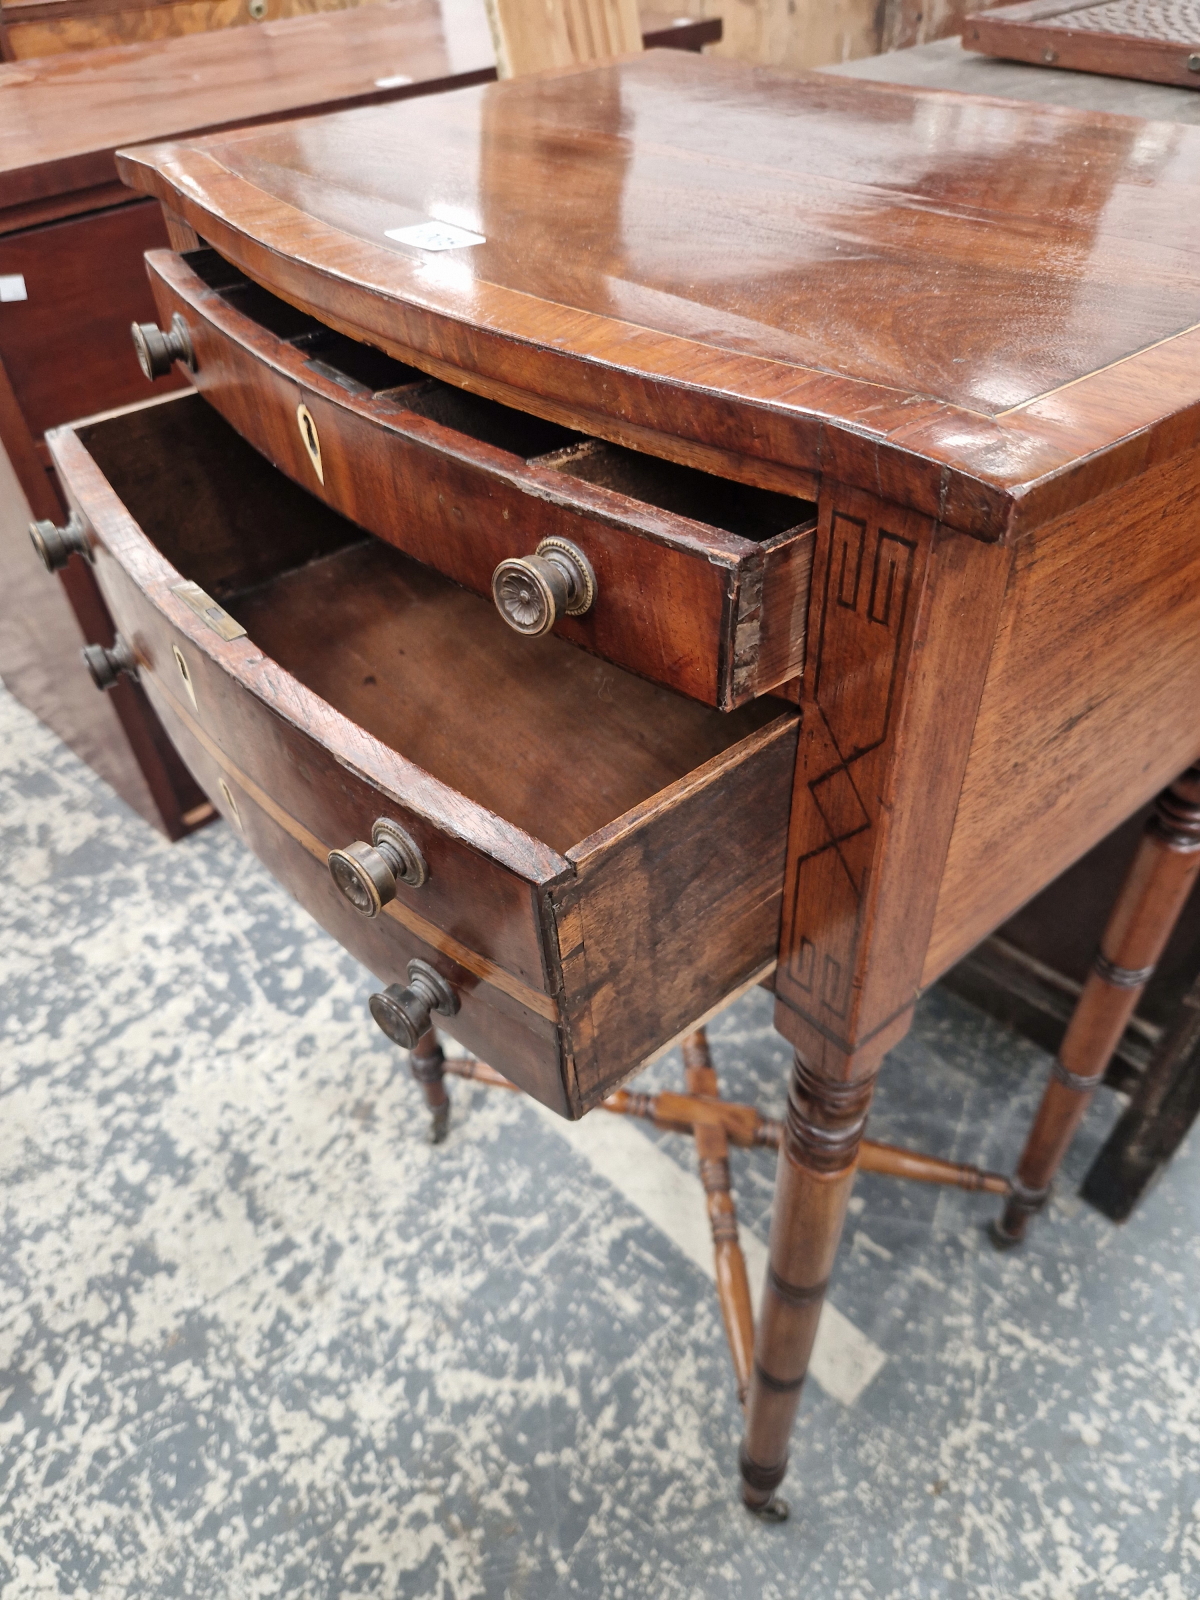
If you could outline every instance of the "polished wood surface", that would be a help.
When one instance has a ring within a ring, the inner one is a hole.
[[[1147,80],[1187,88],[1200,88],[1200,5],[1194,0],[1024,0],[1017,4],[977,13],[965,19],[961,38],[965,48],[1011,59],[1091,73]]]
[[[1185,709],[1200,697],[1200,551],[1188,532],[1193,500],[1200,491],[1200,455],[1193,451],[1174,458],[1017,543],[978,714],[921,982],[925,987],[1164,785],[1196,756],[1200,737]]]
[[[501,560],[530,555],[543,537],[565,538],[582,550],[595,573],[595,599],[584,616],[560,616],[553,631],[595,654],[726,710],[797,677],[802,667],[815,506],[606,445],[448,386],[327,330],[256,287],[211,253],[187,259],[155,251],[146,260],[162,326],[182,316],[196,363],[188,376],[230,423],[293,480],[363,527],[478,593],[491,596],[494,571]],[[316,457],[297,419],[302,405],[320,446]]]
[[[653,51],[635,60],[326,118],[299,131],[286,125],[142,149],[121,160],[127,181],[162,198],[243,270],[325,320],[431,372],[556,418],[585,418],[588,431],[667,455],[716,446],[753,463],[832,473],[986,539],[1001,538],[1080,505],[1190,444],[1200,423],[1196,319],[1200,222],[1191,131],[1176,129],[1158,152],[1145,150],[1136,124],[1027,106],[995,107],[981,120],[969,101],[824,77],[789,76]],[[385,236],[428,217],[452,218],[487,242],[432,254]],[[687,249],[663,249],[662,194],[672,193],[672,233]],[[389,157],[399,141],[414,155],[401,166]],[[932,155],[924,127],[940,130]]]
[[[56,55],[0,66],[0,231],[27,225],[49,216],[129,199],[114,170],[114,150],[123,144],[176,137],[192,132],[442,91],[495,78],[494,54],[483,3],[442,7],[438,0],[388,0],[384,3],[139,44]],[[641,23],[654,46],[696,50],[721,36],[719,18],[677,27],[669,15],[646,13]]]
[[[142,264],[142,255],[180,232],[153,204],[141,203],[117,180],[113,149],[121,142],[437,89],[495,76],[483,5],[442,8],[432,0],[400,1],[359,13],[301,17],[241,31],[34,60],[0,68],[0,274],[23,278],[28,298],[4,303],[0,315],[0,439],[35,516],[57,518],[61,509],[40,438],[44,428],[142,399],[146,392],[127,337],[130,322],[153,320],[154,309]],[[17,695],[104,774],[127,801],[175,838],[205,815],[202,796],[180,765],[135,684],[123,682],[113,695],[132,731],[124,737],[109,710],[84,711],[75,688],[59,689],[60,641],[79,627],[90,642],[106,643],[112,630],[91,574],[74,562],[57,583],[5,584],[0,624],[22,641],[3,651],[5,670]],[[658,42],[692,50],[721,36],[719,20],[677,27],[668,16],[647,15],[642,21]],[[165,784],[158,759],[142,772],[133,749],[161,749],[176,778]],[[762,662],[775,660],[765,633]],[[100,728],[108,729],[108,745],[98,744]],[[162,387],[184,382],[175,374]]]
[[[1134,853],[1144,816],[1142,807],[945,974],[955,990],[1031,1038],[1051,1055],[1056,1054],[1094,957],[1096,939]],[[1173,1149],[1187,1120],[1190,1051],[1186,1015],[1177,1016],[1180,1002],[1200,964],[1200,895],[1194,892],[1105,1076],[1107,1085],[1133,1095],[1138,1110],[1125,1115],[1080,1191],[1109,1216],[1123,1215]],[[951,41],[825,69],[850,76],[1142,116],[1158,122],[1200,123],[1200,97],[1194,90],[1009,61],[968,51]],[[1065,850],[1099,823],[1099,819],[1074,804],[1054,847]],[[1165,573],[1139,623],[1148,626],[1176,601],[1174,587]],[[1063,736],[1075,714],[1089,727],[1097,706],[1080,698],[1073,713],[1051,719]],[[1009,882],[988,872],[986,849],[974,858],[990,893],[1005,892]],[[1043,857],[1034,864],[1028,857],[1012,863],[1027,884],[1051,866]],[[1111,649],[1124,660],[1127,634],[1116,627],[1109,643],[1091,654],[1095,664]],[[1015,800],[1019,792],[996,767],[990,781]],[[1051,789],[1047,829],[1068,798]],[[1052,742],[1035,768],[1039,777],[1052,774]],[[1169,696],[1162,693],[1154,720],[1160,729],[1169,713]],[[1128,802],[1109,797],[1110,815],[1121,813]],[[1153,516],[1142,525],[1144,538],[1155,541]],[[1155,781],[1166,782],[1173,769],[1164,762]],[[1155,1082],[1140,1077],[1154,1061]],[[1036,699],[1041,687],[1030,673],[1031,695]],[[970,869],[955,876],[965,890]],[[1129,763],[1122,776],[1136,775],[1137,763]],[[1167,1049],[1167,1037],[1180,1039],[1178,1048]],[[983,790],[974,803],[983,817]],[[1134,747],[1144,747],[1135,728]]]

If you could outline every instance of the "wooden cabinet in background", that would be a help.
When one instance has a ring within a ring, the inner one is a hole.
[[[115,148],[231,124],[250,123],[473,85],[496,76],[484,6],[442,9],[437,0],[392,0],[386,3],[132,45],[61,54],[0,67],[0,371],[0,439],[24,498],[0,506],[0,675],[13,693],[97,769],[135,809],[174,838],[212,817],[211,807],[179,759],[136,683],[123,679],[108,702],[99,702],[77,659],[75,638],[111,645],[112,624],[88,566],[74,558],[55,585],[44,582],[23,529],[29,515],[58,520],[64,512],[42,437],[46,428],[136,402],[148,393],[129,339],[130,324],[157,316],[142,260],[145,252],[168,243],[160,208],[131,194],[116,178]],[[721,37],[719,19],[678,25],[668,16],[643,14],[647,43],[694,51]],[[165,17],[173,6],[150,7],[146,16]]]

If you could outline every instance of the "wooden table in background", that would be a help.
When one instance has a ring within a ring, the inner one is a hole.
[[[494,54],[482,0],[393,0],[384,4],[108,49],[70,53],[0,66],[0,278],[22,279],[27,299],[0,301],[0,440],[33,515],[59,519],[63,510],[41,438],[46,430],[70,420],[140,401],[149,393],[133,355],[128,326],[156,314],[141,261],[144,251],[167,244],[159,208],[119,184],[113,154],[120,145],[450,90],[494,79]],[[140,813],[175,838],[211,817],[211,809],[172,749],[137,685],[127,680],[102,702],[76,659],[80,626],[90,642],[112,643],[111,624],[90,574],[74,562],[61,590],[45,583],[25,537],[26,510],[10,485],[0,512],[0,675],[11,691],[80,754]],[[694,50],[721,38],[720,20],[696,21],[643,12],[646,44]]]

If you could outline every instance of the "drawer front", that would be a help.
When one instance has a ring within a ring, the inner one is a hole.
[[[244,745],[226,724],[209,730],[186,696],[172,680],[175,648],[180,648],[198,685],[197,698],[203,703],[213,674],[186,636],[155,618],[133,592],[115,602],[125,614],[121,632],[135,640],[147,661],[140,677],[172,740],[214,805],[268,869],[320,925],[383,983],[404,982],[408,962],[416,957],[436,967],[453,987],[461,1006],[454,1018],[435,1017],[436,1025],[561,1115],[570,1115],[557,1001],[421,916],[412,900],[391,903],[378,918],[369,920],[358,914],[335,889],[325,863],[338,835],[335,825],[319,835],[249,775]],[[326,790],[340,821],[357,815],[368,823],[382,811],[411,824],[414,819],[382,792],[360,785],[338,805],[336,796]],[[508,932],[520,938],[533,933],[532,903],[527,886],[518,884],[517,905],[509,907]],[[432,847],[431,833],[412,825],[411,833],[424,832],[432,879],[447,870],[446,852]],[[241,721],[267,736],[273,731],[261,705],[251,704]],[[114,596],[125,588],[118,577],[109,587]],[[520,928],[519,901],[524,899],[525,927]]]
[[[810,503],[737,485],[571,435],[530,416],[466,395],[334,334],[256,288],[208,251],[191,257],[217,286],[207,282],[183,258],[159,250],[146,257],[162,326],[182,316],[195,357],[191,379],[212,405],[280,470],[353,521],[470,589],[489,596],[499,562],[533,555],[543,538],[566,539],[583,551],[595,574],[595,600],[584,616],[559,616],[553,631],[599,656],[711,705],[729,710],[796,677],[802,669],[815,510]],[[726,518],[764,536],[751,538],[668,508],[679,503],[703,513],[720,503]],[[619,491],[623,483],[670,505]]]
[[[276,475],[193,395],[84,427],[58,430],[47,439],[66,493],[89,535],[99,586],[136,661],[139,681],[205,793],[266,865],[323,926],[385,983],[402,982],[414,956],[436,967],[460,999],[459,1013],[433,1021],[541,1101],[566,1116],[580,1116],[643,1060],[773,966],[778,935],[788,808],[797,737],[797,714],[774,701],[726,717],[591,662],[567,646],[544,640],[551,653],[585,664],[642,715],[648,705],[662,712],[651,745],[695,766],[633,806],[617,797],[615,818],[569,848],[555,848],[404,756],[313,691],[236,627],[222,606],[183,597],[196,584],[157,547],[100,469],[104,439],[122,438],[131,502],[157,505],[162,528],[178,529],[196,493],[198,465],[224,462],[232,492],[262,533],[246,569],[255,582],[228,606],[272,624],[297,592],[294,575],[322,595],[331,572],[365,571],[363,593],[377,593],[390,565],[421,576],[417,591],[432,590],[439,679],[429,684],[431,706],[466,649],[489,650],[487,632],[511,639],[483,603],[369,539],[311,558],[347,526],[323,511],[326,533],[298,527],[304,495]],[[413,837],[428,868],[419,887],[397,882],[395,898],[367,919],[342,899],[327,870],[328,852],[365,838],[377,817],[393,819]],[[360,632],[336,633],[332,652],[353,683],[386,681],[389,653],[418,655],[416,621],[382,633],[366,619]],[[469,711],[454,738],[474,737],[487,765],[512,764],[519,754]],[[301,562],[264,586],[262,565],[276,537],[266,522],[273,509]],[[556,817],[570,808],[570,772],[541,815]],[[188,416],[197,435],[221,430],[208,454],[188,447]],[[442,651],[442,623],[456,608],[470,612]],[[586,736],[615,739],[618,722],[597,715]],[[237,543],[235,523],[217,540],[220,571]],[[400,732],[421,719],[423,701],[405,700]],[[302,658],[318,647],[299,609]],[[487,656],[482,670],[513,673],[502,653]],[[445,731],[436,717],[424,747],[436,751]],[[178,534],[180,552],[195,552],[195,529]],[[363,621],[366,603],[342,611]],[[390,591],[379,614],[392,618]]]
[[[383,982],[403,981],[408,960],[419,956],[442,971],[461,1001],[460,1013],[437,1023],[549,1106],[567,1114],[558,1004],[541,974],[541,935],[534,885],[494,858],[466,848],[452,835],[450,807],[421,796],[421,782],[396,773],[390,783],[351,771],[356,741],[351,731],[288,722],[279,712],[287,697],[268,670],[252,688],[254,647],[245,640],[209,642],[170,591],[151,596],[132,581],[121,563],[98,554],[99,580],[121,635],[135,646],[140,681],[181,754],[212,802],[286,888],[321,925]],[[396,820],[418,842],[430,875],[420,890],[399,885],[396,898],[374,919],[363,918],[337,891],[327,868],[329,851],[370,835],[371,823],[381,814]]]

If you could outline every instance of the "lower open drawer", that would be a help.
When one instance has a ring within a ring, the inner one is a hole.
[[[403,981],[411,958],[427,961],[451,986],[459,1010],[432,1019],[556,1111],[578,1117],[649,1055],[774,964],[798,715],[770,698],[724,715],[609,665],[552,636],[532,642],[512,634],[486,602],[357,529],[284,479],[193,394],[54,432],[48,441],[68,498],[82,520],[102,589],[154,706],[211,800],[306,909],[385,982]],[[342,897],[326,865],[330,851],[369,838],[377,818],[400,826],[423,858],[424,882],[396,881],[395,897],[370,918]]]

